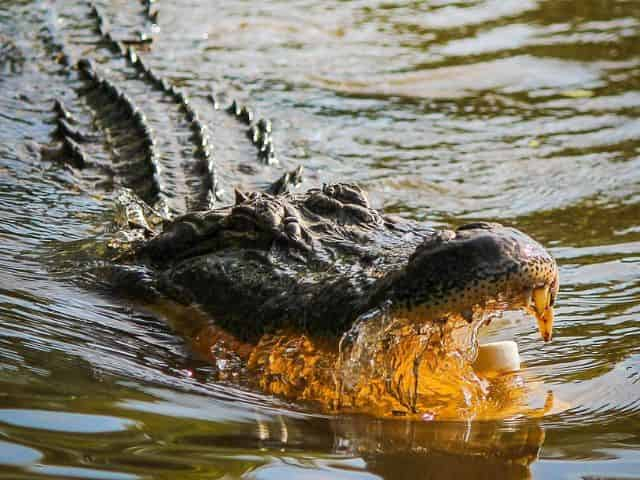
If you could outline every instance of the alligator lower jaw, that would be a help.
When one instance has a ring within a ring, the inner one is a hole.
[[[369,320],[347,340],[314,336],[289,330],[263,335],[256,344],[243,343],[228,333],[210,324],[192,337],[194,350],[217,366],[220,374],[231,379],[240,375],[243,365],[250,373],[247,380],[264,392],[297,402],[310,402],[327,412],[359,412],[381,417],[400,416],[404,418],[466,420],[473,418],[501,418],[518,413],[528,413],[525,405],[526,389],[517,375],[486,377],[476,372],[472,365],[477,346],[477,333],[493,312],[488,311],[471,323],[459,315],[450,317],[446,322],[429,322],[418,328],[406,319],[382,318],[377,322]]]

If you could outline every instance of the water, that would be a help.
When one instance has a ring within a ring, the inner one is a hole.
[[[493,422],[383,421],[355,415],[328,418],[309,405],[291,404],[216,379],[214,367],[194,358],[185,342],[168,327],[165,320],[133,303],[88,286],[92,280],[68,258],[87,258],[113,217],[110,189],[94,187],[98,180],[34,158],[30,142],[48,142],[52,131],[51,99],[69,96],[66,78],[41,42],[46,21],[67,37],[74,55],[94,47],[81,43],[89,22],[82,20],[84,3],[11,1],[0,7],[0,32],[21,47],[27,59],[22,74],[2,70],[0,91],[0,478],[420,478],[640,478],[640,6],[637,2],[447,1],[421,2],[222,2],[218,5],[180,0],[158,2],[158,30],[143,22],[141,3],[118,1],[103,4],[116,33],[150,29],[156,40],[144,60],[187,91],[212,127],[224,198],[231,199],[234,184],[244,188],[260,187],[301,163],[307,172],[302,188],[347,179],[366,187],[375,206],[395,214],[439,224],[457,224],[480,218],[516,225],[550,248],[560,264],[561,285],[553,343],[540,342],[532,319],[517,315],[493,322],[483,339],[517,339],[528,379],[534,379],[542,407],[549,399],[565,408]],[[252,104],[260,115],[272,119],[279,167],[259,167],[238,123],[212,111],[206,97],[213,90]],[[163,144],[166,158],[190,151],[177,119],[150,116],[150,120],[176,130]],[[131,93],[148,108],[142,91]]]

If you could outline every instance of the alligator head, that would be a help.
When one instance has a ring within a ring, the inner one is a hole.
[[[434,230],[416,223],[390,218],[371,208],[363,191],[355,185],[337,184],[299,194],[272,195],[259,193],[237,193],[235,206],[181,216],[167,226],[162,233],[148,242],[140,251],[163,273],[163,281],[214,313],[223,325],[250,339],[252,332],[262,333],[278,327],[302,327],[312,332],[341,334],[351,326],[357,316],[389,300],[395,313],[413,321],[437,320],[458,313],[469,320],[477,308],[500,310],[522,308],[534,314],[544,341],[552,339],[553,307],[558,289],[558,271],[554,259],[542,246],[520,231],[494,223],[475,223],[462,226],[455,230]],[[237,312],[248,317],[239,321]]]

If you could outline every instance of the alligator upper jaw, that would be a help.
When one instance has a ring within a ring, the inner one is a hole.
[[[494,223],[477,223],[462,226],[456,231],[442,231],[419,246],[411,257],[405,269],[393,279],[389,279],[378,294],[378,299],[386,295],[396,304],[397,314],[417,323],[441,320],[456,314],[470,322],[481,312],[523,309],[535,317],[541,337],[545,342],[551,340],[554,320],[554,306],[559,284],[558,270],[555,260],[541,245],[520,231]]]
[[[517,293],[509,292],[506,294],[498,294],[495,300],[491,299],[484,305],[484,311],[490,313],[521,310],[532,316],[536,319],[538,331],[543,341],[547,342],[551,341],[553,336],[554,312],[554,298],[552,294],[555,287],[553,281],[549,283],[541,284]],[[557,277],[555,282],[557,285]],[[483,310],[481,306],[479,310]]]

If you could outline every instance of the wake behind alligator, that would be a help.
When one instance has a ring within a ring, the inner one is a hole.
[[[111,26],[101,6],[83,2],[66,11],[62,29],[54,6],[47,3],[42,37],[47,52],[46,73],[64,78],[65,95],[52,98],[52,121],[58,126],[51,143],[38,149],[45,160],[62,162],[89,191],[118,192],[118,232],[110,238],[99,272],[115,289],[128,291],[160,305],[170,299],[196,328],[189,329],[194,349],[214,362],[222,373],[230,370],[266,391],[297,400],[312,400],[331,410],[359,410],[381,415],[430,413],[442,417],[477,416],[488,393],[487,383],[471,367],[477,348],[476,331],[498,311],[521,308],[535,315],[543,340],[551,340],[553,308],[559,285],[556,262],[542,246],[518,230],[493,223],[475,223],[444,231],[385,215],[371,208],[365,193],[357,185],[342,183],[295,193],[302,168],[278,174],[270,123],[236,102],[220,110],[216,96],[207,92],[209,112],[199,110],[185,92],[162,77],[144,57],[153,44],[152,35]],[[244,170],[274,177],[260,189],[232,192],[220,179],[234,174],[217,170],[216,140],[230,134],[244,141],[256,166]],[[141,32],[150,32],[158,12],[149,1],[140,3]],[[206,118],[216,111],[233,119],[230,131],[210,129]]]

